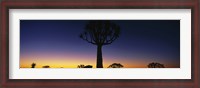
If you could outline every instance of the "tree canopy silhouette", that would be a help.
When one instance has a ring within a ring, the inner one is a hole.
[[[107,20],[105,21],[101,20],[97,21],[93,20],[94,21],[89,21],[89,23],[85,25],[85,30],[84,32],[80,34],[80,38],[88,42],[89,43],[90,43],[97,46],[97,63],[96,67],[99,68],[103,68],[103,64],[102,51],[102,46],[111,44],[114,41],[119,37],[120,33],[120,26],[114,23]]]
[[[108,68],[120,68],[124,67],[122,64],[118,63],[114,63],[110,65],[109,64]]]
[[[166,67],[162,64],[155,62],[153,62],[149,64],[148,67],[149,68],[164,68]]]
[[[37,63],[32,63],[31,66],[31,68],[35,68],[36,64]]]

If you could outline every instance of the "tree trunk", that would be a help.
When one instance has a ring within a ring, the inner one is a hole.
[[[96,68],[103,68],[103,64],[102,53],[102,45],[97,45],[97,63]]]

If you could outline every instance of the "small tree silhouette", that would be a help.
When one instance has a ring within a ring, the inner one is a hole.
[[[166,67],[162,64],[155,62],[153,62],[149,64],[148,67],[149,68],[164,68]]]
[[[76,67],[78,68],[92,68],[94,66],[90,65],[86,65],[86,66],[82,64],[81,64]]]
[[[85,30],[84,32],[80,34],[80,38],[88,42],[89,43],[90,43],[97,46],[97,63],[96,67],[99,68],[103,68],[103,64],[102,51],[102,46],[111,44],[114,41],[118,38],[120,33],[120,29],[119,25],[118,25],[107,20],[107,21],[100,20],[98,21],[92,20],[94,21],[90,21],[88,22],[90,23],[86,24]]]
[[[125,67],[119,63],[114,63],[109,66],[107,67],[110,68],[120,68]]]
[[[86,65],[86,66],[83,67],[85,68],[92,68],[94,66],[90,65]]]
[[[81,64],[76,67],[78,68],[82,68],[86,67],[82,64]]]
[[[31,68],[35,68],[36,64],[37,63],[32,63],[31,66]]]

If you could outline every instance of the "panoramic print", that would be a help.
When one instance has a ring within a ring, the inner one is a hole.
[[[180,20],[20,20],[20,68],[80,68],[180,68]]]

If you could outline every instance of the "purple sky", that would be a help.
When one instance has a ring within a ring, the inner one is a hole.
[[[89,43],[79,38],[79,34],[83,32],[85,25],[89,20],[21,20],[20,23],[20,67],[28,67],[33,62],[37,63],[37,67],[45,65],[48,65],[56,67],[75,67],[80,64],[89,64],[94,66],[92,67],[96,67],[96,46]],[[113,63],[120,63],[124,65],[124,67],[133,68],[147,68],[148,63],[155,62],[163,63],[166,67],[179,68],[180,64],[180,20],[111,20],[111,21],[121,26],[121,34],[118,39],[109,45],[103,46],[103,51],[102,49],[104,64],[104,68]]]

